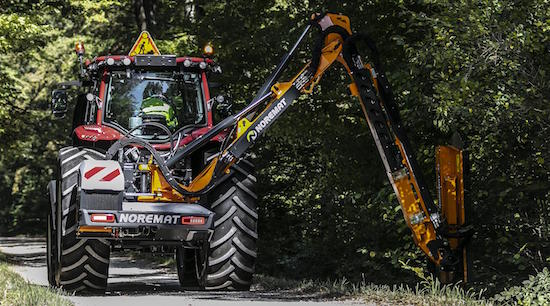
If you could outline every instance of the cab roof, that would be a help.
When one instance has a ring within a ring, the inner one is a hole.
[[[138,55],[134,56],[120,55],[108,55],[106,56],[100,56],[86,61],[85,65],[88,70],[100,72],[98,71],[106,69],[115,70],[120,70],[128,68],[135,68],[155,70],[166,70],[178,67],[181,69],[190,70],[209,71],[221,73],[221,69],[212,59],[205,57],[177,57],[173,55]]]

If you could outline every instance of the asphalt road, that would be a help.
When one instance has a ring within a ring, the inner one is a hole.
[[[72,296],[68,298],[78,305],[99,305],[103,306],[112,305],[129,306],[152,305],[183,305],[188,306],[211,305],[320,305],[352,305],[365,304],[360,301],[346,301],[324,300],[319,296],[314,295],[299,295],[286,291],[265,291],[254,289],[249,292],[220,292],[184,291],[180,288],[175,270],[171,268],[161,267],[147,259],[134,259],[119,253],[113,253],[111,257],[107,293],[102,296]],[[44,239],[28,238],[0,238],[0,251],[8,256],[13,265],[13,269],[30,282],[38,285],[47,286],[47,280],[45,256],[46,248]]]

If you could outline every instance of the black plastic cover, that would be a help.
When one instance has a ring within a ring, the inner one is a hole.
[[[176,60],[176,55],[135,55],[135,65],[141,67],[145,66],[146,67],[172,67],[177,65]]]

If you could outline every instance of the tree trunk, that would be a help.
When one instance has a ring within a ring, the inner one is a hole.
[[[134,0],[134,7],[136,22],[138,27],[141,31],[145,31],[150,30],[156,25],[156,18],[155,13],[157,2],[156,0]]]

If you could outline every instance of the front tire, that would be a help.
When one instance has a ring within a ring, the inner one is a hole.
[[[199,276],[201,273],[201,267],[197,267],[197,262],[204,262],[197,259],[198,250],[194,249],[190,249],[182,247],[178,247],[175,254],[176,264],[179,283],[182,288],[195,288],[200,287],[199,280]]]
[[[68,147],[61,150],[59,154],[59,174],[57,182],[57,194],[56,219],[58,224],[56,234],[57,238],[55,260],[52,265],[54,273],[53,282],[56,287],[60,287],[67,291],[94,293],[103,293],[107,286],[108,271],[110,255],[110,243],[104,239],[77,238],[78,216],[76,196],[80,163],[87,159],[100,159],[104,156],[100,153],[91,149],[83,148]]]
[[[48,282],[50,286],[56,286],[55,279],[55,272],[56,268],[53,264],[56,262],[55,258],[56,256],[54,252],[56,248],[55,242],[56,238],[56,234],[53,228],[53,221],[51,213],[51,208],[47,215],[47,250],[46,254],[47,266],[47,272]]]

